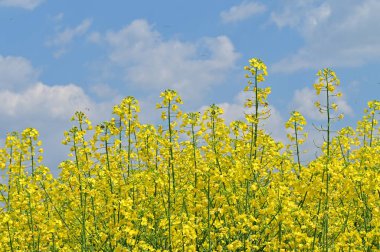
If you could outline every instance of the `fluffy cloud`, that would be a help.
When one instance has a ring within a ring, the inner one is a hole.
[[[62,119],[66,120],[74,113],[76,109],[84,109],[92,108],[96,111],[96,105],[80,86],[74,84],[58,85],[50,85],[44,84],[38,81],[38,77],[39,71],[35,69],[29,61],[23,57],[5,56],[0,56],[0,99],[2,102],[2,106],[0,106],[0,116],[16,118],[23,118],[27,117],[41,119],[42,117],[52,119]]]
[[[323,145],[323,141],[326,137],[325,132],[318,131],[315,127],[320,127],[320,124],[325,126],[324,122],[326,119],[326,114],[321,114],[318,110],[314,105],[314,101],[318,101],[322,104],[326,103],[322,101],[320,96],[316,95],[315,90],[307,87],[303,87],[305,88],[295,90],[291,104],[290,110],[295,110],[301,112],[305,117],[307,121],[304,131],[308,133],[308,137],[305,143],[301,147],[301,151],[305,150],[307,152],[301,155],[303,161],[310,161],[312,160],[321,153],[320,147]],[[342,113],[349,116],[353,116],[354,113],[353,110],[348,103],[347,99],[344,93],[343,93],[342,97],[333,100],[338,106],[338,113]],[[316,123],[316,126],[312,123]],[[332,134],[335,135],[334,131]]]
[[[30,62],[26,59],[21,57],[9,56],[0,56],[0,90],[4,89],[9,90],[18,90],[22,89],[36,81],[38,76],[38,70],[34,69]]]
[[[325,1],[316,1],[310,0],[289,4],[285,1],[283,10],[272,12],[271,15],[272,21],[280,28],[288,26],[298,31],[305,41],[305,45],[292,55],[281,60],[273,65],[273,71],[278,72],[293,72],[298,70],[311,68],[316,69],[328,66],[331,67],[353,67],[362,65],[369,62],[378,60],[380,55],[380,38],[376,32],[379,28],[380,18],[380,2],[375,0],[364,0],[360,2],[351,0]]]
[[[0,113],[2,116],[17,117],[41,117],[39,114],[54,120],[58,119],[66,120],[70,118],[76,110],[83,110],[95,107],[94,106],[90,99],[81,88],[73,84],[71,84],[60,86],[48,86],[42,83],[38,83],[21,92],[4,91],[0,93],[0,100],[2,101],[2,105],[0,108]]]
[[[55,57],[59,57],[66,52],[66,46],[72,42],[76,37],[79,37],[85,35],[88,30],[91,26],[92,22],[90,19],[84,19],[80,24],[75,27],[66,28],[66,29],[58,33],[54,36],[46,41],[46,45],[50,47],[54,47],[58,48],[54,55]],[[62,15],[61,19],[64,16]]]
[[[272,21],[280,28],[288,26],[294,28],[298,30],[304,35],[310,35],[324,23],[328,21],[331,16],[332,10],[330,5],[326,2],[319,5],[313,3],[316,1],[298,1],[291,5],[287,4],[281,12],[272,12],[271,17]]]
[[[0,138],[4,138],[6,132],[16,131],[20,132],[27,127],[33,127],[40,131],[40,138],[43,142],[45,162],[52,170],[54,174],[58,173],[57,165],[63,160],[66,159],[66,155],[69,151],[67,147],[60,144],[63,137],[63,132],[71,128],[72,124],[69,119],[74,115],[75,111],[84,111],[94,124],[107,119],[111,116],[112,106],[116,101],[101,103],[94,102],[85,92],[82,88],[74,84],[50,86],[39,82],[30,86],[23,91],[15,92],[17,91],[0,90],[0,99],[2,102],[0,109]]]
[[[295,90],[292,103],[294,110],[301,112],[304,116],[314,120],[323,120],[326,118],[324,114],[323,116],[314,105],[314,101],[320,101],[320,96],[317,96],[315,91],[307,87]],[[343,96],[335,100],[335,102],[338,106],[338,110],[344,114],[352,116],[353,114],[353,110],[349,105],[343,93]]]
[[[229,103],[229,102],[220,103],[216,105],[223,109],[224,113],[222,116],[225,120],[227,124],[235,120],[245,120],[245,113],[252,113],[254,109],[247,109],[244,105],[245,100],[251,96],[248,93],[243,91],[238,93],[235,97],[233,102]],[[282,117],[280,113],[277,108],[269,104],[270,113],[271,113],[270,117],[266,119],[261,121],[261,126],[278,141],[286,141],[285,122]],[[204,106],[200,108],[200,111],[205,111],[209,106]]]
[[[0,6],[17,7],[23,8],[25,9],[32,10],[43,2],[45,1],[43,0],[0,0]]]
[[[102,83],[98,83],[91,86],[91,93],[95,94],[96,96],[100,98],[104,98],[117,97],[117,92],[113,88],[106,84]]]
[[[46,164],[52,168],[55,174],[59,171],[56,168],[58,163],[65,158],[65,153],[69,153],[66,147],[60,144],[63,137],[63,131],[71,127],[70,117],[78,110],[85,112],[95,123],[105,120],[111,115],[112,105],[116,104],[117,100],[113,100],[108,102],[95,102],[82,88],[75,84],[57,85],[48,85],[37,81],[38,77],[37,72],[26,58],[9,56],[7,57],[0,57],[0,99],[2,103],[0,107],[0,143],[3,143],[6,133],[13,131],[21,131],[28,127],[32,127],[36,128],[40,131],[46,153]]]
[[[100,43],[104,43],[108,46],[110,51],[109,58],[109,63],[121,69],[123,78],[128,85],[132,84],[135,88],[157,92],[167,88],[176,89],[184,98],[199,99],[206,91],[222,82],[228,73],[234,66],[236,59],[240,56],[235,51],[233,44],[227,37],[223,36],[202,38],[193,43],[189,42],[184,42],[177,39],[171,39],[165,40],[158,31],[154,30],[152,26],[145,20],[135,20],[131,24],[116,32],[108,32],[104,35],[98,34],[94,34],[89,37],[90,41]]]
[[[221,12],[220,16],[223,22],[225,23],[229,23],[238,22],[249,18],[257,14],[258,14],[262,13],[266,11],[266,6],[260,3],[243,1],[243,2],[238,5],[232,6],[229,10]]]

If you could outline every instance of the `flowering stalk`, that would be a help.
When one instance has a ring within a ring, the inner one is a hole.
[[[168,191],[167,195],[168,201],[168,219],[169,241],[169,251],[172,251],[172,227],[171,212],[172,208],[171,201],[172,196],[171,193],[171,186],[173,189],[173,195],[174,193],[173,203],[175,204],[176,189],[175,176],[174,162],[173,145],[174,135],[175,133],[173,127],[175,126],[175,122],[172,122],[172,113],[177,113],[177,117],[181,116],[181,112],[178,109],[178,104],[182,104],[182,100],[174,90],[168,89],[161,93],[160,97],[164,98],[161,104],[157,104],[157,108],[166,108],[166,111],[162,111],[162,119],[167,119],[168,127],[168,141],[167,143],[169,155],[168,158],[168,167],[167,171],[168,181]]]
[[[244,91],[248,92],[251,91],[254,93],[253,100],[249,98],[246,100],[245,107],[250,108],[254,106],[254,114],[246,114],[246,118],[249,123],[251,123],[251,140],[250,145],[249,160],[253,158],[256,159],[257,155],[257,147],[258,127],[260,119],[266,119],[269,115],[268,104],[266,100],[271,91],[270,87],[266,88],[262,88],[258,87],[259,83],[264,81],[267,74],[267,67],[261,60],[256,58],[249,59],[249,66],[245,66],[244,69],[249,72],[245,76],[248,80],[248,84],[245,88]],[[264,110],[260,111],[258,107],[263,106]],[[251,79],[254,79],[253,83]]]
[[[303,126],[306,125],[306,121],[302,114],[300,112],[294,111],[293,111],[290,118],[286,123],[285,125],[287,129],[291,129],[293,132],[293,134],[287,134],[288,139],[292,142],[294,142],[295,147],[296,151],[296,155],[298,167],[297,177],[299,178],[301,173],[301,169],[300,150],[300,145],[303,144],[306,139],[307,135],[307,133],[302,134],[301,132],[303,131]]]
[[[322,105],[318,102],[315,103],[315,106],[319,109],[320,113],[326,113],[327,127],[326,129],[322,128],[320,130],[326,133],[327,138],[326,143],[326,161],[324,167],[323,173],[322,180],[325,184],[325,191],[323,225],[323,230],[322,234],[323,246],[326,252],[329,248],[329,191],[330,173],[329,168],[331,160],[331,124],[334,119],[343,119],[343,113],[336,117],[332,116],[332,111],[336,111],[338,106],[338,105],[331,100],[333,96],[340,97],[342,93],[334,93],[336,89],[340,84],[340,82],[336,75],[336,73],[330,69],[326,68],[321,70],[317,72],[318,79],[318,83],[314,84],[317,95],[320,95],[322,91],[325,92],[325,96],[326,104]]]

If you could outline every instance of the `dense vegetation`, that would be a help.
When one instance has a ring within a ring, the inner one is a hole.
[[[323,102],[316,102],[316,108],[326,117],[325,126],[319,129],[324,134],[324,143],[321,147],[321,155],[307,164],[303,164],[301,146],[307,136],[303,129],[306,122],[300,112],[293,111],[286,125],[291,145],[277,142],[260,127],[260,123],[270,116],[267,98],[271,90],[263,85],[267,73],[265,64],[257,59],[251,59],[246,67],[248,83],[245,89],[251,96],[244,105],[252,112],[245,115],[246,121],[235,121],[227,126],[222,118],[222,109],[212,104],[204,113],[181,113],[181,99],[174,90],[161,92],[162,102],[156,106],[162,111],[163,126],[141,124],[138,119],[139,105],[136,99],[128,97],[113,109],[113,119],[93,127],[84,113],[78,111],[73,118],[74,126],[64,134],[63,144],[70,146],[69,158],[60,164],[61,174],[55,179],[42,161],[43,152],[37,130],[29,128],[20,133],[13,132],[7,135],[5,144],[0,150],[0,168],[6,171],[6,182],[0,185],[0,246],[3,251],[255,251],[287,250],[292,251],[363,251],[380,250],[380,129],[377,122],[380,109],[380,101],[370,101],[363,117],[355,129],[347,127],[333,133],[334,122],[342,118],[336,102],[341,94],[337,90],[340,81],[331,69],[322,69],[317,73],[319,81],[313,86]]]

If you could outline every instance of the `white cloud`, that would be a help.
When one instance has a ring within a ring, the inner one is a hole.
[[[17,117],[30,117],[39,116],[40,113],[45,117],[55,120],[57,119],[66,120],[71,117],[76,110],[83,110],[94,107],[94,105],[89,98],[80,87],[73,84],[58,86],[48,86],[42,83],[38,83],[21,92],[4,91],[0,92],[0,100],[2,101],[2,105],[0,108],[0,114],[4,116]]]
[[[50,86],[39,82],[30,86],[23,91],[15,92],[17,91],[0,90],[0,99],[3,103],[0,107],[0,138],[4,138],[8,132],[16,131],[20,132],[27,127],[32,127],[37,129],[40,133],[40,138],[43,142],[45,163],[52,170],[54,174],[58,173],[57,166],[60,161],[64,160],[69,152],[68,148],[62,144],[64,130],[68,130],[74,125],[70,120],[76,111],[83,111],[95,125],[96,124],[111,117],[112,105],[116,104],[116,101],[110,101],[102,103],[93,101],[85,92],[82,88],[74,84]]]
[[[117,95],[117,91],[113,89],[108,85],[103,83],[98,83],[100,84],[95,84],[91,86],[91,92],[95,94],[97,97],[102,98],[116,97]]]
[[[35,69],[33,67],[28,60],[22,57],[8,56],[0,56],[0,90],[2,89],[11,90],[22,89],[36,81],[38,76],[38,71]]]
[[[266,11],[266,6],[260,3],[244,1],[238,5],[234,6],[232,6],[229,10],[221,12],[220,15],[221,18],[224,23],[231,23],[240,21],[245,20],[257,14],[260,14]]]
[[[301,150],[305,150],[308,152],[301,155],[303,161],[307,161],[307,162],[312,160],[321,153],[320,147],[322,146],[324,139],[326,139],[326,133],[318,130],[321,127],[326,127],[320,125],[325,125],[326,114],[321,114],[318,109],[314,106],[314,102],[318,100],[321,104],[325,104],[323,98],[325,97],[318,96],[314,90],[305,86],[304,88],[295,90],[293,98],[290,104],[291,104],[290,111],[295,110],[301,112],[306,119],[307,123],[305,127],[304,132],[308,132],[308,137],[305,143],[301,146]],[[335,102],[338,106],[338,112],[333,112],[332,116],[334,117],[338,114],[342,113],[346,116],[353,116],[354,112],[350,105],[349,105],[346,97],[344,93],[341,98],[333,98],[333,102]],[[333,136],[336,133],[332,132]],[[315,124],[311,123],[314,121]]]
[[[67,51],[66,46],[72,42],[75,38],[80,37],[86,34],[86,33],[91,26],[92,22],[90,19],[85,19],[78,25],[76,27],[68,28],[58,33],[53,37],[49,39],[46,41],[46,45],[50,47],[57,47],[58,49],[54,54],[54,56],[58,58],[59,57],[63,55]]]
[[[97,123],[110,117],[112,110],[112,105],[116,104],[118,100],[118,96],[105,102],[96,102],[79,86],[74,84],[58,85],[49,85],[39,82],[37,74],[39,72],[33,68],[29,61],[21,57],[16,57],[9,56],[5,57],[0,57],[0,100],[2,103],[0,107],[0,144],[6,136],[8,132],[16,131],[20,132],[27,127],[31,127],[36,128],[40,131],[41,137],[44,143],[46,163],[57,174],[56,167],[60,160],[63,160],[68,152],[67,148],[61,145],[64,130],[68,130],[71,126],[70,118],[76,111],[80,110],[86,113],[93,122]]]
[[[32,10],[43,2],[45,1],[43,0],[0,0],[0,6],[14,7],[18,7],[30,10]]]
[[[305,45],[292,55],[282,59],[272,66],[273,72],[292,72],[304,69],[317,69],[325,67],[354,67],[378,60],[380,56],[380,36],[376,33],[379,29],[380,17],[380,2],[375,0],[364,0],[360,2],[349,0],[325,1],[314,1],[310,0],[292,4],[286,1],[282,10],[271,13],[272,21],[280,28],[288,26],[298,31],[305,41]]]
[[[87,38],[89,42],[96,43],[100,43],[102,39],[101,34],[98,32],[92,32]]]
[[[242,91],[238,93],[235,97],[233,102],[227,102],[215,104],[223,109],[224,113],[222,116],[227,124],[235,120],[241,120],[245,121],[245,113],[253,113],[253,108],[249,109],[244,106],[245,100],[250,97],[250,93]],[[285,122],[277,108],[272,105],[267,106],[270,110],[270,117],[262,120],[260,124],[263,129],[278,141],[286,141]],[[198,111],[205,111],[209,106],[202,106]]]
[[[316,101],[320,101],[322,105],[325,103],[321,101],[321,97],[316,94],[315,90],[310,88],[306,87],[304,88],[295,90],[292,102],[293,110],[301,112],[304,116],[314,120],[324,120],[326,117],[326,115],[321,114],[314,104]],[[351,116],[353,115],[353,111],[346,99],[344,94],[339,98],[333,100],[338,106],[338,112],[342,112],[347,115]]]
[[[234,66],[236,59],[240,56],[235,51],[234,47],[231,41],[225,36],[202,38],[195,42],[184,42],[177,39],[173,39],[165,40],[158,31],[154,30],[150,24],[144,20],[135,20],[131,24],[116,32],[109,32],[104,35],[91,36],[91,40],[108,45],[110,49],[109,60],[112,65],[118,67],[121,71],[125,82],[141,90],[148,90],[154,92],[161,91],[167,88],[176,89],[184,98],[199,99],[206,91],[222,82],[228,73]]]
[[[346,101],[345,96],[343,96],[337,100],[336,99],[336,103],[338,106],[339,111],[343,112],[346,115],[353,116],[354,114],[354,112],[350,105],[349,106],[347,99]]]
[[[280,28],[288,26],[294,28],[298,30],[304,34],[310,34],[319,26],[328,21],[332,13],[331,6],[326,2],[319,5],[315,5],[312,1],[299,1],[292,4],[286,4],[284,8],[281,12],[272,12],[271,17],[272,21]]]
[[[61,12],[56,15],[52,17],[54,18],[52,18],[55,22],[59,22],[63,20],[64,16],[64,13],[62,12]]]
[[[313,103],[319,100],[317,95],[316,95],[315,91],[307,87],[304,88],[295,90],[293,98],[292,106],[294,106],[294,110],[301,112],[304,116],[314,120],[322,120],[325,118],[318,110]]]
[[[55,35],[52,39],[48,40],[47,45],[52,46],[60,46],[65,45],[71,42],[74,38],[85,34],[90,27],[92,22],[91,20],[87,19],[85,19],[77,26],[73,28],[67,28],[63,31]]]

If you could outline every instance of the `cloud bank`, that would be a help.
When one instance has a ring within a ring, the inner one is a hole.
[[[225,36],[209,37],[205,37],[193,42],[188,42],[177,39],[166,39],[150,24],[145,20],[137,20],[117,31],[109,31],[104,34],[94,33],[89,37],[90,41],[101,44],[106,45],[109,51],[108,58],[108,64],[119,69],[121,73],[121,77],[124,81],[126,85],[131,85],[138,89],[153,92],[158,92],[168,88],[175,89],[186,99],[200,100],[203,94],[224,81],[229,71],[233,69],[239,56],[229,38]]]
[[[260,3],[254,2],[243,1],[238,5],[233,6],[229,9],[220,13],[220,16],[222,20],[222,22],[227,23],[234,23],[248,19],[253,16],[260,14],[266,11],[266,6]]]
[[[283,2],[283,6],[280,10],[271,12],[271,19],[273,23],[281,29],[286,27],[297,30],[304,40],[306,44],[297,50],[294,54],[280,60],[272,66],[273,72],[282,72],[289,73],[304,69],[317,69],[325,67],[355,67],[360,66],[369,62],[378,61],[380,56],[380,37],[377,32],[380,28],[380,2],[375,0],[364,0],[359,2],[352,0],[322,1],[317,1],[313,0],[296,2],[287,0]]]
[[[32,10],[45,1],[43,0],[0,0],[0,6],[11,7],[16,7],[23,8],[28,10]]]

